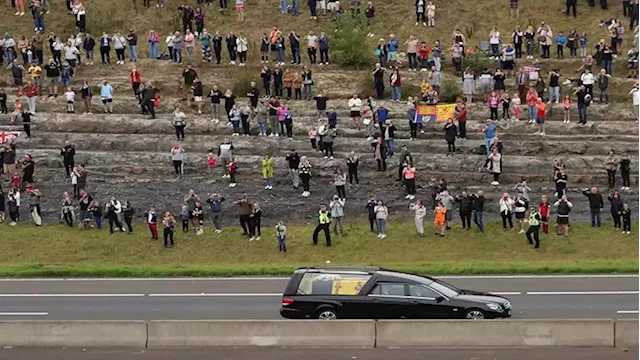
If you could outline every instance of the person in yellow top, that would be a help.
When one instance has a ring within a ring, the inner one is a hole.
[[[425,77],[426,78],[423,78],[420,86],[422,95],[426,94],[431,88],[431,86],[429,82],[429,79]]]
[[[40,81],[43,70],[42,69],[38,64],[34,62],[30,66],[27,71],[30,74],[35,85],[40,89]]]
[[[447,210],[441,202],[439,202],[434,211],[434,226],[435,224],[437,230],[436,233],[443,237],[445,236],[445,231],[446,223],[445,218]]]
[[[273,158],[268,154],[263,157],[262,162],[262,172],[263,176],[266,181],[266,184],[265,189],[270,190],[273,188],[274,168],[273,162]]]

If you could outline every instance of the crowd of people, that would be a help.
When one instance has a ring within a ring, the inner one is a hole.
[[[404,43],[391,33],[388,40],[380,39],[374,51],[377,62],[371,74],[377,96],[361,99],[357,93],[348,101],[350,127],[363,129],[379,171],[387,171],[387,159],[397,156],[397,180],[403,183],[419,236],[424,234],[424,219],[432,210],[438,235],[445,237],[457,209],[464,229],[470,229],[472,217],[479,231],[484,231],[483,214],[485,201],[483,193],[450,195],[443,180],[429,182],[429,206],[417,199],[416,166],[405,144],[395,149],[395,126],[383,101],[386,85],[391,87],[391,101],[402,102],[402,46],[406,46],[407,70],[424,72],[420,96],[408,97],[406,114],[412,140],[425,130],[415,108],[421,104],[439,104],[444,53],[450,54],[454,72],[461,80],[463,96],[457,101],[455,115],[443,127],[449,155],[456,155],[456,140],[466,140],[467,106],[480,96],[488,105],[490,118],[482,129],[486,160],[482,167],[493,176],[492,186],[498,185],[503,166],[503,145],[497,135],[496,120],[522,120],[520,108],[526,106],[529,124],[537,124],[537,134],[545,135],[544,123],[551,103],[563,103],[565,123],[569,123],[574,94],[581,123],[587,123],[587,108],[594,98],[594,84],[599,91],[599,102],[608,103],[612,64],[622,52],[624,28],[621,21],[612,19],[601,24],[610,35],[611,41],[602,40],[590,51],[588,35],[574,30],[554,34],[546,22],[522,31],[516,26],[509,41],[504,39],[497,28],[491,31],[487,41],[474,50],[460,29],[453,32],[450,46],[437,41],[430,45],[412,35]],[[311,150],[323,152],[324,158],[334,160],[334,141],[339,120],[322,91],[315,94],[311,66],[330,65],[330,37],[324,33],[301,36],[292,31],[285,35],[276,27],[260,38],[261,88],[253,81],[247,94],[235,94],[230,90],[223,91],[215,84],[206,96],[204,86],[192,64],[198,63],[196,48],[200,47],[201,61],[221,64],[224,56],[228,56],[230,65],[244,66],[248,60],[250,42],[242,33],[209,33],[205,27],[203,9],[180,5],[183,29],[169,34],[162,45],[160,34],[150,31],[146,36],[149,58],[188,64],[182,72],[185,88],[190,89],[198,114],[203,114],[205,96],[209,97],[213,122],[228,121],[233,136],[250,136],[252,120],[258,123],[259,136],[292,138],[295,115],[286,102],[292,100],[316,101],[318,123],[307,130]],[[137,31],[131,28],[125,35],[103,33],[97,40],[86,31],[86,10],[81,0],[67,1],[67,9],[75,18],[79,34],[70,36],[65,42],[52,31],[48,37],[51,59],[44,59],[44,16],[49,10],[49,1],[32,0],[30,5],[35,23],[35,34],[30,40],[23,36],[17,41],[7,32],[0,41],[2,51],[0,61],[6,60],[19,96],[26,95],[27,107],[18,98],[13,105],[12,124],[21,118],[26,136],[31,137],[30,117],[36,113],[36,100],[45,88],[51,98],[58,96],[58,85],[66,101],[68,114],[75,112],[75,97],[78,93],[83,100],[85,113],[92,113],[92,86],[85,81],[77,90],[72,85],[77,66],[93,64],[93,51],[98,45],[102,64],[110,64],[112,46],[116,56],[116,64],[136,63],[139,59]],[[84,230],[94,224],[101,229],[103,213],[109,222],[110,231],[132,232],[133,205],[113,198],[102,205],[86,191],[87,174],[85,166],[74,163],[75,147],[67,142],[61,150],[66,173],[73,187],[73,196],[64,193],[60,217],[71,227],[78,221]],[[526,182],[516,185],[517,195],[513,200],[506,192],[498,203],[504,229],[513,228],[513,213],[520,233],[526,233],[529,242],[539,246],[539,229],[547,233],[551,207],[557,211],[558,234],[568,235],[568,218],[573,206],[566,196],[567,172],[562,162],[556,162],[553,175],[557,202],[550,203],[545,195],[538,206],[530,206]],[[4,173],[12,185],[6,196],[0,187],[0,219],[4,219],[5,200],[13,226],[19,221],[20,193],[29,194],[32,211],[39,216],[41,194],[35,185],[36,161],[27,155],[24,160],[17,159],[15,142],[8,141],[0,154]],[[173,246],[173,235],[180,219],[184,233],[191,228],[197,235],[204,232],[204,203],[210,204],[216,233],[221,232],[223,196],[214,193],[204,202],[191,190],[180,213],[146,211],[146,219],[153,239],[158,239],[157,225],[160,220],[164,228],[165,246]],[[333,167],[332,184],[337,191],[331,202],[320,207],[313,243],[317,244],[319,232],[324,232],[327,245],[331,245],[330,223],[335,234],[343,234],[347,182],[358,184],[359,156],[352,150],[344,163]],[[583,59],[578,75],[570,74],[565,82],[559,70],[551,69],[547,85],[541,75],[542,65],[516,66],[516,62],[539,53],[542,58],[549,58],[555,42],[557,58],[562,58],[566,47],[569,56]],[[232,141],[226,138],[217,150],[211,148],[205,166],[212,171],[219,165],[231,188],[236,186],[238,169]],[[134,66],[128,80],[143,112],[154,118],[160,92],[150,81],[143,82],[141,74]],[[313,169],[308,159],[292,149],[286,158],[293,189],[303,188],[302,196],[309,197]],[[262,209],[245,197],[236,202],[243,232],[251,241],[260,239]],[[366,205],[372,232],[385,239],[389,210],[381,199],[371,199]],[[637,23],[638,1],[634,0],[625,5],[631,17],[630,29],[634,29],[633,45],[627,51],[627,77],[637,77],[638,59],[638,36]],[[616,170],[621,170],[624,190],[629,190],[630,158],[619,158],[612,150],[606,161],[610,190],[616,186]],[[615,227],[629,234],[630,210],[616,191],[609,196]],[[498,67],[494,73],[485,68],[480,74],[465,65],[465,58],[485,50]],[[419,0],[416,4],[416,25],[435,26],[435,4]],[[326,10],[336,15],[344,12],[338,1],[310,1],[308,5],[312,19]],[[273,189],[275,177],[273,158],[267,153],[260,161],[266,190]],[[184,140],[188,119],[182,107],[175,107],[172,122],[179,142]],[[99,86],[104,113],[113,113],[114,88],[105,80]],[[185,149],[178,143],[170,149],[176,175],[184,174]],[[589,198],[593,226],[600,226],[600,216],[595,213],[599,192],[595,188],[583,193]],[[287,67],[287,46],[291,64],[302,65],[301,43],[306,43],[308,64],[297,70]],[[298,14],[297,1],[280,0],[281,13]],[[276,227],[281,251],[286,251],[286,226],[280,221]],[[509,77],[515,78],[517,90],[509,95],[504,82]],[[244,1],[236,0],[238,22],[244,21]],[[7,113],[6,93],[0,88],[0,111]],[[374,19],[375,9],[370,1],[364,11],[367,18]],[[351,1],[349,7],[353,14],[360,12],[360,2]],[[512,16],[518,16],[517,3],[512,2]],[[16,1],[17,16],[25,15]],[[569,92],[561,91],[561,85],[572,86]],[[164,1],[158,0],[156,7],[164,7]],[[24,75],[31,77],[23,86]],[[76,216],[75,203],[81,212]]]

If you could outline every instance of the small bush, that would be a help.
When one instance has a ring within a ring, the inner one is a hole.
[[[460,82],[455,80],[450,79],[442,80],[440,91],[440,103],[455,103],[458,98],[462,96],[462,90]]]
[[[487,68],[491,68],[495,67],[495,62],[490,61],[487,57],[481,57],[478,53],[471,55],[467,55],[463,60],[463,68],[470,67],[476,75],[479,75],[483,69]]]
[[[350,16],[345,13],[333,22],[333,36],[331,49],[335,63],[342,66],[347,66],[360,67],[370,65],[371,61],[371,50],[366,41],[369,27],[364,16]]]

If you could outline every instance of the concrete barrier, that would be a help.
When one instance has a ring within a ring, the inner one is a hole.
[[[253,320],[241,321],[149,321],[148,326],[148,347],[175,347],[240,346],[323,347],[344,347],[373,348],[375,344],[375,321],[355,321],[283,320],[263,321]]]
[[[1,321],[0,326],[0,346],[37,347],[126,347],[145,348],[147,339],[147,324],[143,321]]]
[[[639,347],[639,333],[640,321],[631,319],[624,319],[620,320],[615,320],[615,347]]]
[[[389,321],[377,321],[376,328],[376,347],[480,347],[484,346],[505,347],[557,346],[565,346],[614,347],[614,320],[495,320],[473,321]]]

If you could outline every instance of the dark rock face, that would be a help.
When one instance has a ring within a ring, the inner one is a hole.
[[[51,220],[58,218],[62,193],[71,190],[70,180],[65,178],[59,148],[65,140],[70,140],[77,148],[76,164],[87,164],[89,192],[102,203],[111,195],[133,202],[140,217],[150,205],[179,212],[183,197],[191,187],[204,199],[211,193],[219,192],[229,200],[225,206],[226,222],[233,222],[237,211],[232,201],[245,194],[262,204],[267,226],[279,219],[314,222],[318,205],[329,201],[335,192],[332,182],[333,169],[338,166],[346,170],[346,156],[354,150],[360,158],[359,176],[360,185],[347,186],[346,217],[359,217],[365,214],[364,204],[371,196],[385,200],[394,215],[408,216],[404,186],[398,181],[398,156],[387,158],[387,172],[378,172],[371,145],[363,131],[349,127],[345,101],[335,100],[340,119],[334,146],[334,159],[324,159],[321,154],[311,151],[307,131],[315,122],[313,104],[296,102],[291,105],[297,116],[294,122],[294,138],[231,137],[226,122],[215,123],[206,116],[188,115],[186,140],[181,144],[187,152],[184,175],[174,175],[169,150],[176,141],[170,115],[161,115],[154,120],[131,114],[97,115],[76,115],[41,113],[34,119],[33,138],[28,142],[23,136],[17,139],[19,157],[30,153],[38,162],[37,185],[44,194],[42,204],[46,217]],[[585,126],[560,123],[560,112],[549,119],[546,137],[534,135],[535,129],[524,121],[498,123],[498,134],[504,145],[503,172],[499,188],[490,186],[491,176],[483,168],[486,157],[481,150],[483,115],[467,123],[468,141],[457,141],[457,155],[448,156],[441,123],[425,124],[425,131],[416,141],[410,141],[404,105],[391,104],[390,108],[396,125],[396,153],[404,143],[412,155],[417,168],[418,197],[430,201],[428,183],[431,177],[446,179],[452,192],[484,190],[488,200],[485,215],[491,219],[498,215],[498,200],[503,191],[513,192],[515,182],[526,179],[532,188],[531,203],[538,204],[541,194],[548,194],[553,202],[552,164],[555,158],[564,158],[569,178],[569,195],[574,204],[573,217],[584,221],[588,215],[587,199],[577,192],[581,188],[606,185],[605,158],[611,148],[632,158],[632,184],[637,184],[638,128],[632,110],[595,106],[590,108],[592,118],[598,120]],[[228,180],[223,180],[221,164],[214,170],[207,169],[206,158],[211,149],[216,156],[218,147],[225,137],[233,141],[238,167],[238,187],[228,188]],[[301,190],[292,189],[285,156],[291,148],[308,157],[313,167],[310,198],[300,197]],[[274,190],[264,190],[260,159],[266,154],[273,156],[276,176]],[[9,126],[7,117],[0,117],[0,130],[20,130],[22,126]],[[123,101],[122,111],[133,112],[136,105],[129,99]],[[39,111],[53,109],[61,104],[51,101],[39,105]],[[623,194],[623,199],[637,207],[637,194]],[[258,133],[255,120],[251,125],[252,134]],[[473,110],[482,114],[485,108],[474,106]]]

